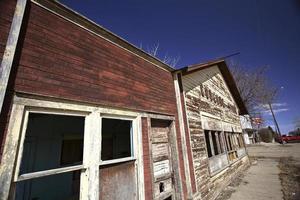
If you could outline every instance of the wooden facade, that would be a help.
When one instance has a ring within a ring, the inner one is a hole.
[[[12,22],[19,9],[15,7],[22,1],[26,6],[17,42],[0,117],[1,160],[0,173],[0,199],[7,199],[9,195],[17,199],[39,197],[41,191],[29,192],[29,187],[33,191],[37,185],[44,185],[35,182],[37,178],[47,180],[53,176],[62,176],[59,180],[68,179],[72,186],[69,191],[73,199],[184,199],[213,198],[212,190],[219,190],[217,181],[211,181],[209,171],[213,166],[207,157],[204,134],[205,124],[209,127],[221,123],[209,119],[210,115],[223,116],[221,120],[229,123],[228,128],[239,131],[238,111],[243,110],[242,103],[236,104],[232,97],[240,95],[225,88],[231,81],[223,81],[222,76],[215,77],[211,70],[199,72],[202,76],[197,73],[189,73],[184,69],[177,71],[122,39],[57,2],[48,0],[2,0],[0,4],[0,56],[3,62]],[[53,155],[55,161],[44,169],[37,165],[30,170],[23,166],[25,157],[30,161],[33,151],[44,152],[50,140],[58,147]],[[69,125],[77,121],[84,124],[84,133],[63,133],[54,137],[47,134],[42,125],[29,128],[35,124],[43,124],[46,118],[57,127],[67,126],[66,130],[73,130]],[[219,89],[209,84],[211,101],[203,100],[199,84],[204,78],[211,77],[221,84]],[[245,166],[242,162],[227,163],[234,171],[236,166]],[[224,98],[223,102],[211,93],[222,91],[219,96]],[[123,127],[122,138],[114,127]],[[199,110],[207,112],[209,116],[199,116]],[[124,135],[128,136],[125,144],[119,142],[124,140]],[[240,150],[235,156],[246,155]],[[58,118],[67,121],[60,124]],[[47,143],[43,148],[39,141]],[[45,136],[37,134],[44,131]],[[232,176],[231,172],[227,170],[228,176]],[[71,149],[73,153],[63,151]],[[221,169],[217,166],[215,172]]]
[[[238,172],[247,167],[249,163],[242,134],[242,130],[240,122],[240,114],[245,114],[246,111],[244,107],[240,107],[239,96],[233,96],[234,90],[238,90],[232,85],[230,74],[226,74],[228,69],[224,60],[214,62],[196,65],[179,70],[177,76],[180,77],[182,93],[183,105],[185,108],[188,127],[188,139],[190,143],[190,149],[192,153],[192,160],[195,182],[193,182],[195,189],[193,195],[195,199],[214,199]]]

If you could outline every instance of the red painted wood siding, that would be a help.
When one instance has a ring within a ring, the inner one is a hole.
[[[15,86],[15,90],[19,92],[32,93],[36,94],[105,105],[162,113],[175,114],[176,110],[174,88],[172,80],[172,76],[170,72],[160,69],[148,62],[77,26],[59,17],[32,3],[30,12],[28,25],[19,64]]]

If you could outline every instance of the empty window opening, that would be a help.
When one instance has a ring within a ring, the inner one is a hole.
[[[206,145],[207,149],[208,157],[212,157],[211,144],[210,146],[209,132],[208,130],[205,130],[205,137]]]
[[[102,141],[101,160],[106,161],[104,160],[109,160],[128,157],[134,156],[132,154],[132,121],[130,120],[123,120],[117,119],[103,118],[102,121]]]
[[[71,172],[55,175],[49,176],[18,182],[15,193],[15,200],[67,200],[65,199],[79,200],[80,184],[80,171],[75,171]]]
[[[28,122],[25,137],[23,153],[20,171],[20,174],[28,173],[74,165],[81,164],[83,155],[83,146],[84,124],[84,117],[71,116],[55,115],[49,114],[29,113]]]
[[[24,142],[19,175],[37,172],[41,172],[52,169],[59,169],[64,167],[75,166],[82,164],[83,154],[84,125],[85,117],[57,115],[51,114],[29,113]],[[70,172],[65,172],[61,174],[29,179],[24,181],[18,181],[16,189],[16,199],[19,200],[59,199],[79,199],[80,171],[74,171]]]
[[[163,182],[160,182],[159,185],[159,189],[160,193],[164,192],[165,191],[165,187]]]

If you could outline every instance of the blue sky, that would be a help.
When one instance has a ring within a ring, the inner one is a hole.
[[[239,52],[241,53],[231,59],[249,68],[268,65],[270,69],[267,75],[276,86],[281,87],[278,100],[274,106],[282,133],[286,133],[293,128],[293,121],[300,116],[300,0],[294,0],[228,0],[224,1],[218,0],[150,0],[125,0],[121,1],[111,0],[101,0],[97,1],[87,0],[61,0],[61,2],[104,27],[137,46],[150,47],[158,43],[160,47],[160,56],[168,55],[174,57],[181,56],[177,66],[179,67],[202,62],[234,53]],[[272,124],[271,114],[266,113],[267,123]]]

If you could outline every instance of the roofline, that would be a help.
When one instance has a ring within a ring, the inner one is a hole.
[[[209,67],[213,67],[211,66],[219,64],[226,61],[223,59],[216,59],[218,60],[214,60],[202,63],[189,65],[178,69],[175,71],[181,71],[183,74],[184,75],[191,73],[193,73],[195,69],[196,71],[205,69]]]
[[[243,115],[249,114],[249,113],[246,107],[238,89],[233,76],[232,75],[225,60],[223,59],[217,59],[205,63],[195,64],[184,67],[177,70],[174,72],[181,72],[183,76],[202,70],[212,67],[217,65],[222,74],[229,89],[235,101],[239,108],[240,113],[238,114]]]
[[[84,29],[97,36],[102,38],[119,47],[131,53],[136,55],[146,61],[158,67],[168,71],[173,72],[175,69],[153,56],[141,49],[130,43],[124,39],[108,30],[91,20],[61,3],[57,1],[45,0],[31,0],[31,2],[64,19],[78,26],[79,27]]]

